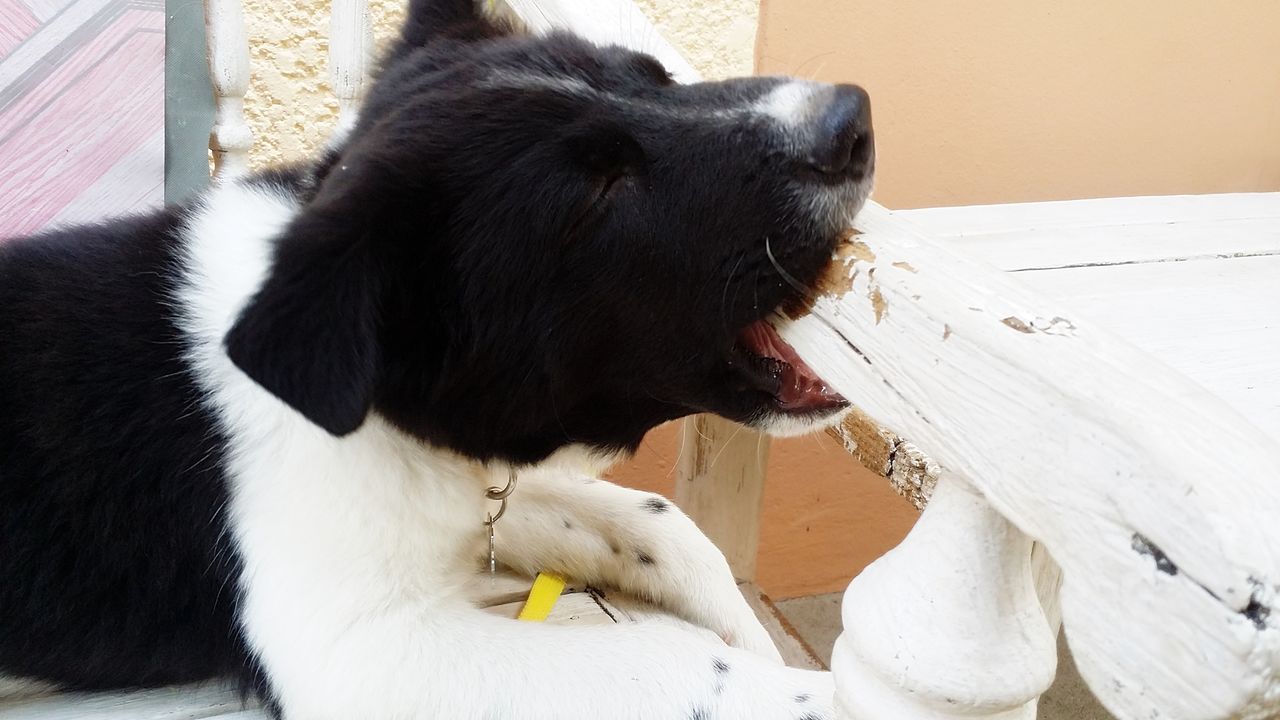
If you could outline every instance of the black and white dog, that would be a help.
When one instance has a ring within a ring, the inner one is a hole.
[[[470,0],[417,0],[351,135],[320,161],[217,187],[193,203],[140,217],[0,242],[0,675],[69,689],[125,688],[239,675],[289,720],[578,718],[816,720],[832,713],[830,676],[787,668],[738,592],[723,557],[686,517],[659,498],[590,479],[573,464],[632,450],[658,423],[705,411],[765,429],[795,433],[833,420],[845,405],[782,341],[767,320],[813,285],[870,188],[874,163],[868,101],[861,89],[772,78],[678,86],[652,57],[567,36],[525,37],[480,16]],[[523,571],[549,570],[644,597],[689,622],[573,627],[514,622],[475,610],[466,589],[487,553],[485,488],[504,485],[511,467],[521,480],[496,534],[501,563]]]

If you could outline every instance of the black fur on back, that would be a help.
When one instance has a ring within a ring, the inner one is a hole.
[[[223,474],[223,439],[193,384],[171,300],[179,209],[149,216],[0,243],[0,446],[0,674],[15,673],[84,689],[154,685],[242,673],[248,667],[233,621],[238,561],[219,515],[228,500]]]

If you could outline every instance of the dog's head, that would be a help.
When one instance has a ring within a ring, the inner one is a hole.
[[[607,450],[632,448],[658,423],[696,412],[709,412],[766,429],[820,424],[846,405],[779,338],[766,319],[806,293],[830,259],[835,243],[870,192],[874,158],[867,96],[859,89],[768,77],[691,85],[675,84],[655,58],[616,47],[599,47],[566,33],[535,37],[510,32],[478,15],[471,0],[417,0],[350,136],[322,165],[314,193],[278,244],[272,272],[226,339],[231,359],[255,380],[335,435],[352,432],[372,410],[419,438],[475,457],[528,463],[575,442]]]

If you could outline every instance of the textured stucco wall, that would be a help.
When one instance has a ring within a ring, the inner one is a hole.
[[[245,110],[256,137],[250,160],[254,168],[308,157],[325,141],[337,122],[337,105],[329,88],[327,64],[329,0],[299,0],[293,3],[276,0],[244,0],[245,19],[251,47],[252,79]],[[758,8],[758,0],[640,0],[640,4],[661,30],[701,72],[711,78],[752,73],[753,51]],[[405,0],[370,0],[375,38],[381,44],[393,37],[403,16]]]

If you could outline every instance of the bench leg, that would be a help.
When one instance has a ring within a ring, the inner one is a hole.
[[[837,685],[837,705],[840,717],[850,720],[945,720],[981,718],[1005,720],[1033,720],[1039,696],[1050,686],[1056,671],[1056,608],[1052,623],[1036,591],[1039,584],[1051,604],[1056,591],[1056,567],[1045,563],[1041,583],[1033,576],[1033,542],[994,511],[978,492],[958,477],[943,475],[919,523],[902,544],[870,566],[851,584],[843,603],[844,632],[836,643],[832,666]]]

